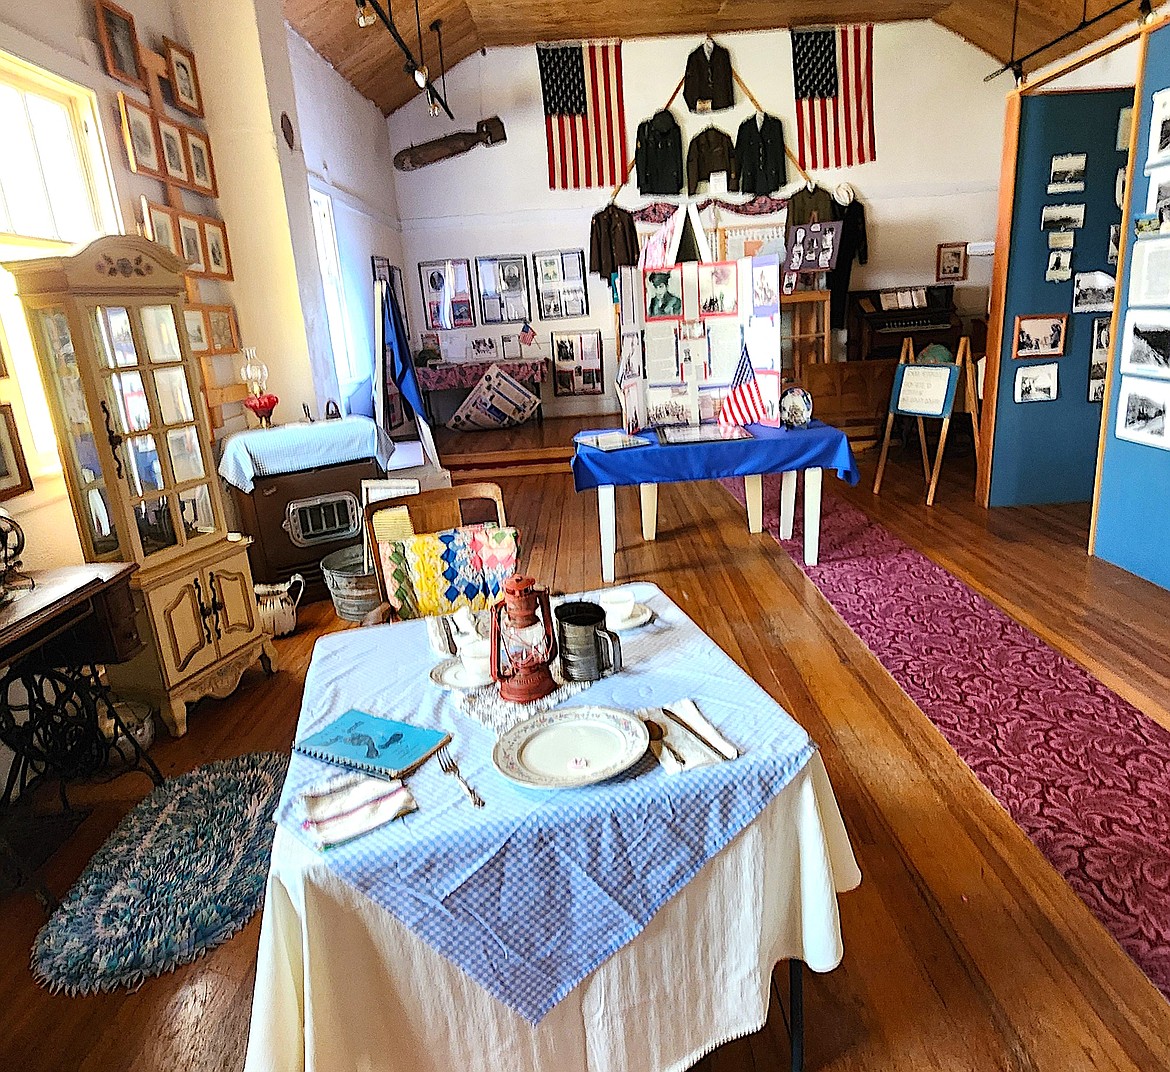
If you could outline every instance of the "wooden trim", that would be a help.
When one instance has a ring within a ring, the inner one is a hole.
[[[1108,436],[1109,418],[1115,367],[1119,350],[1118,331],[1123,292],[1121,284],[1128,272],[1132,230],[1131,206],[1143,99],[1142,89],[1144,81],[1150,34],[1170,22],[1170,15],[1142,29],[1141,45],[1135,77],[1133,111],[1131,119],[1125,195],[1123,199],[1121,232],[1116,273],[1115,301],[1110,326],[1110,346],[1102,404],[1087,550],[1088,556],[1094,556],[1097,532],[1103,466]]]
[[[1144,35],[1148,34],[1170,22],[1170,14],[1159,18],[1150,24],[1133,26],[1118,37],[1100,43],[1088,53],[1072,59],[1033,81],[1021,86],[1018,92],[1028,94],[1036,92],[1049,83],[1075,71],[1084,66]],[[1139,79],[1144,66],[1146,47],[1144,43],[1139,60]]]
[[[1010,265],[1010,242],[1014,209],[1014,197],[1019,147],[1019,136],[1022,107],[1022,94],[1017,90],[1009,94],[1006,102],[1003,155],[1001,162],[999,206],[991,287],[991,312],[987,334],[986,361],[983,383],[984,398],[977,452],[976,501],[985,508],[989,507],[992,464],[1007,285]]]

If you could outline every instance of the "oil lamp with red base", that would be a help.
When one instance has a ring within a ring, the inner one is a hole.
[[[537,586],[534,577],[515,575],[504,581],[504,599],[492,609],[491,628],[491,675],[500,685],[500,694],[503,699],[518,703],[530,703],[552,692],[558,687],[548,668],[558,652],[551,618],[548,589]]]

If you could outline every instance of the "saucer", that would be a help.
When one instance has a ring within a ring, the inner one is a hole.
[[[491,685],[493,681],[490,677],[485,680],[468,680],[466,670],[458,658],[453,658],[442,661],[430,670],[430,679],[441,688],[449,690],[464,692],[476,692]]]
[[[637,603],[629,616],[617,622],[611,622],[607,615],[606,622],[606,627],[615,632],[625,632],[640,627],[650,621],[653,615],[651,608],[644,604]]]

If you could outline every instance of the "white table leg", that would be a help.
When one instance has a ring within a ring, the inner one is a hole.
[[[759,473],[752,475],[745,475],[744,480],[745,494],[749,532],[755,534],[761,533],[763,528],[762,515],[762,477]]]
[[[602,575],[605,582],[613,583],[615,577],[616,527],[615,502],[615,487],[611,485],[598,486],[598,499],[602,568]]]
[[[807,565],[817,565],[819,558],[820,528],[822,491],[822,478],[823,470],[819,468],[804,469],[804,560]]]
[[[782,540],[791,539],[793,534],[796,493],[797,489],[797,471],[788,471],[781,474],[779,535]]]
[[[640,487],[642,533],[644,541],[654,541],[656,537],[658,494],[657,484],[651,483],[642,483]]]

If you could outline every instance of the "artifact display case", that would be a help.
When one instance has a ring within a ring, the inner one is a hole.
[[[200,367],[191,354],[185,325],[183,264],[161,246],[136,236],[106,236],[73,255],[8,263],[26,312],[56,432],[70,500],[85,558],[90,562],[123,561],[139,564],[131,584],[141,595],[138,613],[146,650],[131,662],[108,668],[111,682],[121,693],[154,702],[173,735],[186,732],[186,704],[207,695],[223,697],[236,687],[245,669],[259,658],[270,673],[276,656],[258,621],[246,543],[229,537],[214,463]]]

